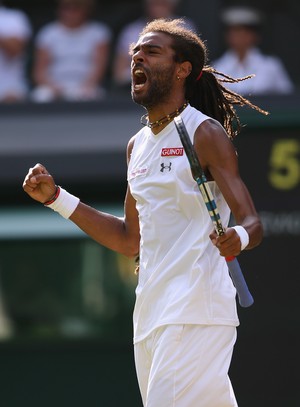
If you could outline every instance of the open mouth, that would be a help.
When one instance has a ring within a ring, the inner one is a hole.
[[[133,71],[133,86],[134,90],[138,90],[142,89],[145,85],[147,81],[147,78],[143,70],[139,68],[138,68]]]

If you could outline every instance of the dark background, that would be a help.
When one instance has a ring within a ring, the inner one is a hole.
[[[124,406],[141,407],[133,363],[131,318],[136,280],[131,262],[95,244],[69,227],[67,222],[32,201],[23,193],[21,185],[28,168],[39,161],[47,165],[59,183],[86,202],[102,209],[121,213],[126,185],[126,167],[125,152],[127,141],[140,126],[139,120],[143,111],[132,103],[129,96],[111,93],[103,103],[69,103],[0,105],[0,296],[13,329],[11,336],[0,342],[0,405],[5,407],[100,406],[111,407]],[[294,95],[250,99],[271,113],[264,117],[246,108],[239,112],[245,127],[235,143],[239,155],[240,171],[251,193],[265,228],[265,237],[262,245],[252,251],[242,253],[239,259],[255,301],[251,308],[239,310],[241,324],[230,373],[240,407],[298,407],[300,403],[298,386],[300,327],[299,306],[299,263],[297,257],[300,240],[300,96],[297,91]],[[300,84],[297,50],[299,39],[299,2],[252,1],[251,5],[260,7],[266,14],[263,48],[266,52],[281,56],[295,83]],[[182,5],[182,12],[192,17],[207,40],[212,59],[223,51],[222,30],[219,20],[220,7],[243,2],[186,0]],[[105,1],[98,2],[97,16],[118,32],[124,23],[141,14],[141,1]],[[55,16],[55,1],[13,0],[5,3],[24,9],[30,17],[35,30]]]
[[[299,86],[300,82],[299,73],[300,63],[297,57],[297,47],[300,40],[300,27],[299,23],[300,13],[300,3],[296,0],[287,0],[283,2],[278,0],[240,0],[212,0],[208,2],[204,0],[183,0],[179,6],[179,14],[192,18],[195,23],[199,33],[206,42],[210,52],[210,60],[216,59],[225,49],[222,26],[220,20],[220,11],[224,8],[234,5],[247,5],[258,9],[265,15],[261,32],[261,47],[266,53],[279,56],[283,61],[294,82]],[[143,0],[96,0],[97,7],[94,13],[94,18],[106,22],[112,29],[114,34],[112,52],[113,57],[114,42],[121,28],[127,23],[140,16],[143,11]],[[33,27],[34,35],[45,24],[55,18],[56,0],[41,1],[37,0],[2,0],[3,4],[23,9],[29,17]],[[30,69],[32,54],[28,62]]]
[[[0,260],[2,297],[5,301],[7,312],[14,325],[14,336],[0,344],[0,400],[4,406],[15,407],[21,404],[30,406],[101,405],[114,407],[121,405],[140,406],[133,361],[131,340],[132,334],[131,317],[136,279],[133,273],[134,265],[93,243],[87,238],[64,230],[69,223],[31,201],[22,191],[21,184],[28,167],[38,161],[45,163],[62,185],[89,203],[94,204],[101,209],[110,211],[116,206],[121,213],[126,184],[125,145],[135,127],[139,128],[140,108],[125,100],[121,101],[112,99],[104,103],[7,106],[0,107],[0,119],[4,133],[12,133],[2,147],[8,150],[0,159],[1,188],[0,225]],[[299,338],[299,263],[297,257],[300,239],[300,145],[299,96],[294,97],[260,98],[253,101],[270,111],[270,116],[265,117],[246,108],[240,112],[242,122],[247,124],[235,142],[239,157],[241,173],[252,195],[265,227],[265,237],[262,244],[254,250],[242,253],[239,259],[256,303],[249,309],[238,308],[241,322],[230,374],[241,407],[297,407],[300,401],[298,390]],[[103,301],[99,312],[90,306],[83,294],[92,286],[100,290],[97,298]],[[20,223],[19,234],[5,237],[1,230],[7,218],[14,229]],[[76,144],[82,141],[82,128],[78,126],[76,119],[85,129],[86,149],[82,147],[81,154],[75,152]],[[59,221],[64,226],[52,235],[49,227]],[[10,144],[18,146],[22,139],[26,148],[16,154]],[[115,134],[113,150],[106,142]],[[72,139],[69,152],[63,143]],[[98,145],[93,137],[94,130],[99,136]],[[48,146],[51,133],[50,147],[42,149],[45,142]],[[87,149],[91,143],[96,143],[92,150]],[[37,227],[40,235],[33,235]],[[57,126],[64,130],[57,133]]]

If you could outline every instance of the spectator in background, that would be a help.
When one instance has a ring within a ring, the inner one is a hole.
[[[294,87],[280,59],[276,57],[265,55],[260,51],[258,47],[260,40],[260,29],[262,21],[262,16],[258,11],[250,8],[242,7],[234,7],[226,10],[222,15],[222,20],[225,26],[225,38],[228,48],[225,54],[211,64],[218,71],[226,72],[230,76],[235,78],[240,77],[244,77],[251,74],[256,76],[250,80],[226,85],[229,89],[244,95],[275,94],[275,93],[286,94],[291,93]]]
[[[73,100],[94,100],[101,99],[104,94],[103,84],[108,63],[111,35],[111,29],[103,23],[90,21],[90,16],[94,5],[94,0],[59,0],[58,9],[58,20],[49,24],[41,29],[36,38],[36,48],[33,72],[33,79],[36,86],[32,94],[34,101],[51,101],[56,99]]]
[[[28,18],[22,11],[9,9],[3,6],[0,0],[0,102],[13,102],[23,100],[27,95],[28,90],[27,86],[25,73],[26,69],[26,54],[25,52],[27,44],[31,36],[31,27]]]
[[[144,27],[146,23],[154,19],[161,18],[171,18],[176,17],[176,11],[180,0],[143,0],[144,11],[144,15],[124,27],[121,31],[116,43],[115,56],[113,63],[113,82],[119,89],[123,87],[126,91],[130,88],[131,80],[131,57],[129,54],[129,46],[137,41],[140,33]],[[194,29],[195,27],[192,21],[188,19],[184,19],[188,28]]]

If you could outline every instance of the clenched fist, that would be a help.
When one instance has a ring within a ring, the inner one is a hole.
[[[44,203],[48,201],[55,195],[56,189],[56,185],[52,177],[44,166],[40,164],[36,164],[33,168],[30,168],[28,173],[25,178],[23,184],[23,189],[30,197],[39,202]]]

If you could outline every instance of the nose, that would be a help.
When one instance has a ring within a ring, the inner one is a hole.
[[[142,50],[140,49],[136,51],[135,52],[132,57],[133,62],[135,63],[139,62],[143,62],[144,60],[144,55]]]

